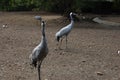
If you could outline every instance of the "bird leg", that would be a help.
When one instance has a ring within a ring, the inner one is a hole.
[[[38,74],[39,80],[41,80],[40,73],[41,65],[44,58],[43,57],[40,61],[39,63],[38,61]]]
[[[68,39],[67,41],[67,35],[66,38],[66,50],[67,48],[67,43]]]
[[[41,80],[40,74],[40,70],[42,61],[41,60],[38,64],[38,74],[39,80]]]
[[[62,42],[63,38],[61,38],[59,45],[59,49],[61,49]]]
[[[57,42],[56,45],[56,49],[54,50],[57,50],[59,45],[59,42]]]
[[[38,68],[38,74],[39,80],[41,80],[40,75],[40,67],[41,65],[39,63]]]

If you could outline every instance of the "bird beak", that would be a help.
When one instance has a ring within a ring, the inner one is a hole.
[[[73,14],[73,15],[78,16],[78,14],[74,13]]]
[[[75,13],[73,13],[73,16],[77,18],[79,18],[79,15]]]

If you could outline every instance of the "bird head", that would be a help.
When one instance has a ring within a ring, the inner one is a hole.
[[[72,12],[71,11],[70,16],[77,16],[77,14]]]
[[[70,18],[71,16],[74,21],[79,21],[79,17],[78,14],[71,12],[70,14]]]
[[[41,24],[41,26],[45,27],[45,21],[42,21]]]
[[[40,20],[41,22],[42,18],[41,16],[35,16],[35,18],[36,20]]]

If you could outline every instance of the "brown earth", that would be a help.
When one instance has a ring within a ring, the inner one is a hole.
[[[31,53],[34,47],[40,42],[41,36],[41,31],[39,26],[39,22],[34,19],[34,15],[39,15],[43,17],[43,18],[46,22],[46,32],[49,50],[49,54],[48,55],[43,62],[41,69],[41,76],[42,80],[120,80],[120,54],[118,54],[118,51],[120,51],[120,27],[106,27],[102,25],[96,23],[80,21],[81,22],[76,22],[74,27],[68,38],[69,38],[68,43],[68,49],[65,49],[65,39],[63,42],[62,46],[62,50],[55,50],[56,45],[55,38],[55,33],[62,27],[68,24],[70,22],[63,19],[65,18],[61,16],[56,14],[47,13],[23,12],[0,12],[0,80],[38,80],[37,71],[37,69],[31,69],[29,63],[29,56]],[[108,17],[104,17],[104,19],[111,20],[118,22],[118,19],[120,22],[120,17],[116,17],[116,19],[111,19],[114,17],[106,16]],[[8,28],[3,28],[2,26],[3,24],[7,24]]]

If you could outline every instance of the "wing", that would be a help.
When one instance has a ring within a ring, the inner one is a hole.
[[[59,31],[60,35],[61,36],[68,35],[71,30],[71,24],[67,25],[66,27],[64,27]]]
[[[32,55],[33,53],[33,58],[36,59],[40,60],[46,56],[48,52],[48,48],[47,45],[46,45],[42,43],[35,48],[34,49]]]
[[[32,58],[33,60],[37,60],[38,56],[39,54],[40,56],[40,50],[38,48],[38,46],[34,48],[32,52]]]

